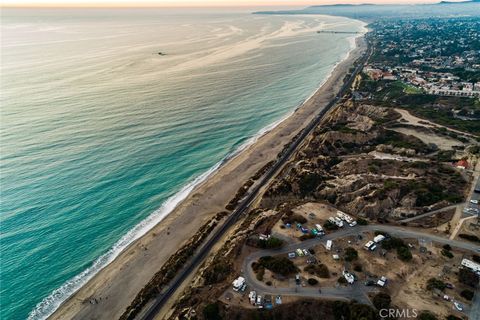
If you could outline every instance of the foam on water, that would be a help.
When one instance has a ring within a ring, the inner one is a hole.
[[[336,64],[348,53],[348,38],[340,35],[316,35],[315,29],[343,27],[347,20],[328,17],[267,17],[233,14],[171,16],[149,10],[144,12],[121,13],[106,20],[102,15],[107,11],[70,12],[64,17],[75,16],[72,22],[55,12],[45,11],[40,19],[35,12],[23,11],[20,17],[3,23],[2,73],[9,81],[2,81],[2,181],[0,239],[9,264],[2,266],[2,319],[45,319],[74,293],[119,255],[122,251],[163,219],[200,184],[215,173],[227,161],[236,156],[291,115],[326,79]],[[169,52],[164,58],[154,54],[157,50]],[[187,61],[198,54],[194,62]],[[177,73],[166,72],[176,68]]]
[[[29,314],[28,319],[32,320],[37,319],[46,319],[66,300],[101,270],[114,260],[121,252],[136,240],[143,236],[151,229],[160,222],[182,201],[190,194],[193,189],[204,181],[219,168],[223,161],[221,161],[209,170],[182,188],[183,189],[170,198],[158,209],[149,216],[134,227],[117,242],[113,246],[108,252],[99,257],[90,267],[66,282],[61,287],[56,289],[48,296],[41,301]]]
[[[291,116],[295,112],[292,111],[279,120],[263,128],[255,135],[238,147],[236,151],[228,155],[209,170],[184,187],[176,194],[170,198],[157,210],[138,224],[125,235],[106,253],[100,257],[88,268],[78,275],[68,281],[59,288],[55,290],[47,297],[42,300],[28,316],[28,320],[46,319],[65,301],[100,271],[110,263],[126,248],[136,240],[143,236],[151,229],[165,218],[169,213],[175,209],[180,202],[187,198],[193,189],[210,177],[224,164],[229,160],[237,156],[243,151],[258,141],[261,137],[274,129],[280,124]],[[322,81],[319,88],[315,91],[296,108],[298,109],[314,95],[328,79],[328,77]],[[350,38],[351,49],[355,49],[355,40],[358,36]],[[350,53],[350,51],[343,57],[346,59]],[[342,62],[340,60],[335,67]]]

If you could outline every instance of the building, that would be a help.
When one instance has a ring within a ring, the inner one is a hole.
[[[463,159],[461,160],[459,160],[455,165],[457,168],[466,169],[469,167],[469,164],[467,160]]]

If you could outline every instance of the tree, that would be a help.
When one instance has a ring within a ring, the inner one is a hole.
[[[474,288],[478,286],[479,278],[479,276],[474,272],[470,270],[465,268],[461,268],[459,271],[458,276],[459,281],[469,286]]]
[[[316,173],[309,173],[305,175],[300,177],[299,184],[300,193],[304,196],[308,195],[314,192],[318,186],[322,181],[322,176]]]
[[[418,316],[417,320],[437,320],[437,317],[432,313],[428,311],[422,311]]]
[[[316,272],[318,277],[319,276],[321,278],[329,278],[330,276],[328,267],[324,264],[319,264]]]
[[[438,289],[439,290],[444,291],[446,287],[446,284],[442,281],[438,279],[434,278],[430,278],[427,282],[427,289],[430,290]]]
[[[323,226],[325,230],[337,230],[338,228],[338,226],[330,221],[326,221]]]
[[[206,320],[221,320],[222,318],[220,315],[218,303],[212,303],[206,305],[203,310],[203,315]]]
[[[345,250],[345,260],[350,262],[351,261],[358,259],[358,253],[355,249],[351,247],[347,247]]]
[[[313,264],[309,264],[311,265],[307,265],[304,269],[305,272],[307,272],[312,275],[315,275],[321,278],[328,278],[330,277],[328,267],[324,264],[317,265]]]
[[[374,309],[367,305],[363,304],[356,303],[352,303],[350,306],[350,319],[355,319],[370,320],[378,319],[378,313]]]
[[[399,259],[403,261],[408,261],[412,260],[412,255],[408,247],[404,246],[397,248],[397,254]]]
[[[473,242],[480,242],[480,238],[479,237],[475,235],[465,234],[459,234],[459,237]]]
[[[298,269],[291,260],[285,257],[278,257],[264,256],[259,259],[259,264],[265,268],[273,272],[286,276],[290,274],[295,273]]]
[[[470,301],[472,300],[474,296],[474,292],[472,290],[466,289],[462,291],[461,291],[460,295],[466,299],[466,300]]]
[[[284,244],[284,241],[278,238],[274,237],[271,237],[265,241],[264,242],[264,248],[271,249],[281,248]],[[262,241],[261,239],[260,241]]]
[[[388,309],[389,308],[391,303],[391,299],[390,295],[387,294],[382,292],[380,292],[374,296],[373,299],[373,304],[377,310],[386,309]]]
[[[358,218],[357,221],[358,225],[368,225],[368,221],[367,220],[362,218]]]
[[[441,254],[446,257],[451,259],[452,258],[455,256],[451,253],[451,251],[444,249],[442,249]]]

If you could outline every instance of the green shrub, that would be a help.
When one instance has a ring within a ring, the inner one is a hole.
[[[412,260],[412,256],[411,252],[409,248],[405,246],[403,246],[397,248],[397,255],[399,259],[403,261],[407,261],[407,262]]]
[[[339,227],[335,224],[329,221],[326,221],[323,226],[325,230],[337,230],[338,228]]]
[[[203,315],[206,320],[220,320],[223,318],[220,316],[220,312],[218,303],[212,303],[206,305],[203,310]]]
[[[316,236],[310,233],[306,234],[304,234],[299,237],[299,240],[302,241],[303,241],[315,238]]]
[[[302,224],[307,222],[307,219],[301,215],[297,214],[290,214],[292,215],[287,215],[282,218],[282,220],[285,224],[290,223],[288,224],[293,224],[298,223]]]
[[[472,290],[466,289],[462,291],[461,291],[460,295],[467,300],[470,301],[472,300],[474,296],[474,292]]]
[[[376,309],[377,308],[379,310],[383,309],[387,309],[389,308],[391,303],[391,299],[390,295],[387,294],[382,292],[378,292],[373,298],[372,302]]]
[[[307,266],[304,269],[305,272],[307,272],[312,275],[315,275],[321,278],[329,278],[330,276],[328,268],[325,264],[321,264],[317,265],[312,264]]]
[[[480,242],[480,238],[479,237],[475,235],[463,234],[459,234],[459,237],[473,242]]]
[[[318,284],[318,280],[317,280],[314,278],[309,278],[307,281],[308,284],[313,286]]]
[[[446,287],[446,284],[442,281],[438,279],[434,278],[430,278],[427,282],[427,289],[430,290],[438,289],[439,290],[444,291]]]
[[[358,253],[355,249],[351,247],[347,247],[345,250],[345,260],[350,262],[354,260],[358,259]]]
[[[437,320],[437,318],[434,314],[429,311],[423,311],[418,315],[417,319],[420,320]]]
[[[312,193],[313,193],[323,180],[322,176],[316,173],[308,173],[308,174],[301,176],[299,181],[299,185],[300,193],[304,196],[308,195]]]
[[[357,221],[358,225],[368,225],[368,221],[367,220],[362,218],[358,218]]]
[[[262,267],[260,268],[259,268],[256,274],[256,279],[259,281],[263,281],[263,278],[265,273],[265,269]]]
[[[273,272],[286,276],[290,274],[295,273],[298,269],[291,260],[283,256],[279,257],[264,256],[259,259],[259,264],[265,268]]]
[[[475,254],[472,255],[472,260],[475,262],[480,263],[480,256]]]
[[[479,276],[474,272],[470,270],[465,268],[461,268],[458,274],[458,278],[460,282],[474,288],[478,286],[479,278]]]
[[[284,243],[284,241],[278,238],[274,237],[270,237],[269,239],[265,240],[258,240],[258,247],[265,249],[275,249],[283,247]]]
[[[231,263],[224,261],[220,260],[215,262],[212,266],[206,270],[203,276],[207,285],[212,284],[218,283],[224,280],[230,275],[232,271],[232,267]]]
[[[441,254],[446,257],[451,259],[452,258],[455,256],[449,251],[445,249],[442,249]]]
[[[354,269],[354,271],[358,272],[362,272],[363,270],[362,265],[356,264],[353,269]]]

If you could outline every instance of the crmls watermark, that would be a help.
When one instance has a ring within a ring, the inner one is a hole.
[[[396,309],[393,308],[389,309],[381,309],[379,312],[380,317],[383,318],[396,318],[394,319],[400,318],[404,318],[402,319],[409,318],[417,318],[418,314],[417,310],[415,309]]]

